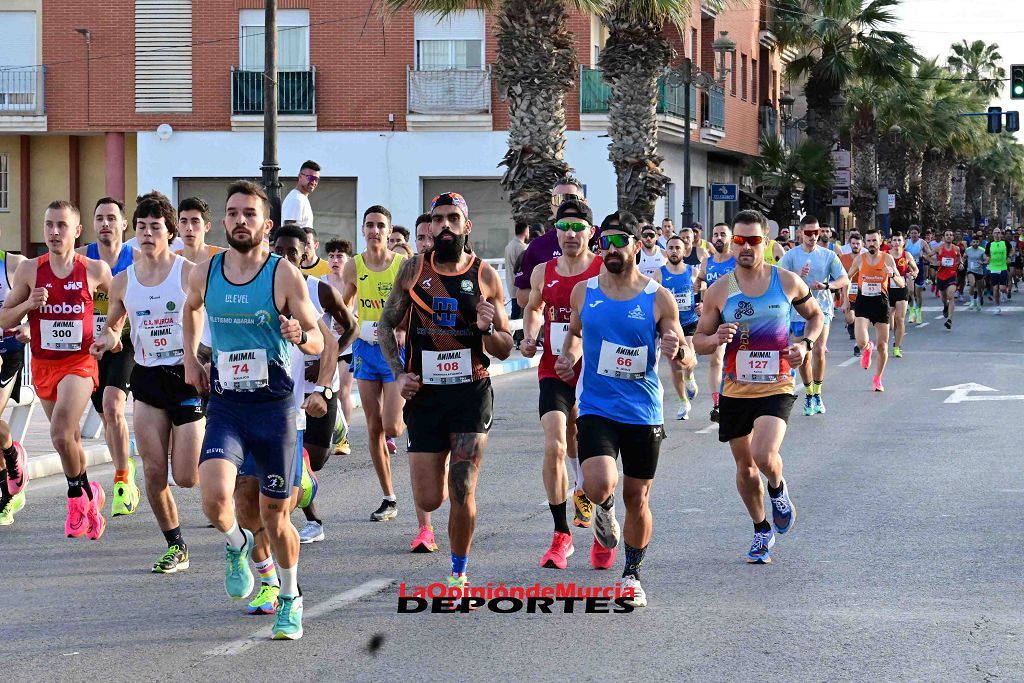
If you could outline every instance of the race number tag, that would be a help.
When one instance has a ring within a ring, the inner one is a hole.
[[[851,283],[849,287],[849,295],[857,295],[859,292],[859,285],[856,283]]]
[[[94,314],[94,337],[98,338],[107,320],[107,316],[99,314]]]
[[[180,324],[175,324],[174,319],[166,320],[157,321],[165,323],[150,327],[146,325],[151,321],[143,321],[143,328],[140,335],[142,344],[144,358],[156,360],[183,357],[184,353],[183,332]]]
[[[451,351],[422,351],[422,374],[424,383],[434,385],[447,385],[467,383],[472,381],[472,365],[470,348]]]
[[[648,350],[647,346],[637,347],[630,347],[606,341],[602,341],[598,367],[598,374],[620,379],[637,380],[643,379],[646,373],[648,356]]]
[[[950,257],[942,257],[941,260],[941,266],[945,268],[949,268],[954,266],[954,258]]]
[[[780,352],[765,350],[737,351],[736,362],[737,374],[739,382],[758,383],[772,383],[778,380],[780,365]]]
[[[269,379],[267,354],[265,349],[251,349],[247,350],[218,352],[217,366],[219,383],[222,389],[236,391],[252,391],[269,386]]]
[[[360,326],[360,331],[359,338],[366,342],[374,345],[378,344],[378,321],[363,321]]]
[[[569,323],[556,323],[552,322],[550,326],[550,338],[549,341],[551,353],[555,356],[560,356],[566,339],[569,327]]]
[[[83,320],[48,320],[44,319],[40,321],[41,348],[48,350],[61,351],[78,351],[82,349],[83,329]]]
[[[674,295],[677,305],[680,311],[689,311],[693,306],[693,292],[692,291],[680,292],[676,292]]]
[[[877,296],[881,294],[881,283],[875,282],[864,282],[863,285],[863,291],[864,295],[869,296]]]

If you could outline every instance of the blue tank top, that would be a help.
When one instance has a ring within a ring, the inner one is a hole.
[[[905,251],[909,253],[916,261],[920,261],[924,243],[924,240],[919,238],[916,243],[907,240],[905,244]]]
[[[133,264],[133,250],[128,244],[123,244],[118,256],[116,264],[111,269],[113,277],[125,270]],[[87,257],[96,260],[102,260],[98,248],[98,243],[91,243],[87,245]]]
[[[655,308],[655,294],[661,286],[652,279],[641,293],[626,302],[609,299],[600,288],[598,277],[588,279],[585,300],[580,314],[583,331],[583,360],[581,376],[577,388],[579,415],[596,415],[625,424],[663,425],[663,391],[657,371],[659,352]]]
[[[211,380],[215,398],[224,397],[236,402],[253,403],[290,398],[293,390],[288,343],[282,338],[274,294],[274,280],[276,268],[282,259],[272,253],[256,276],[245,284],[235,284],[227,280],[223,272],[224,252],[215,255],[211,260],[206,289],[205,302],[211,334],[213,357]]]
[[[705,280],[708,288],[721,277],[730,273],[735,269],[736,265],[735,258],[731,257],[726,261],[720,263],[716,262],[713,256],[709,256],[705,276]]]
[[[0,279],[0,307],[2,307],[4,301],[11,291],[6,260],[7,252],[0,249],[0,269],[2,269],[2,279]],[[14,334],[8,335],[0,330],[0,353],[6,353],[22,349],[24,345],[17,340]]]
[[[667,266],[661,266],[662,280],[662,285],[672,293],[679,308],[681,326],[690,325],[698,320],[693,282],[693,266],[686,264],[683,274],[675,274],[669,271]]]

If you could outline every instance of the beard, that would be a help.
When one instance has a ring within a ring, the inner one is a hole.
[[[678,265],[682,260],[682,256],[671,254],[667,256],[668,262],[673,265]]]
[[[606,257],[604,260],[604,267],[610,272],[614,274],[620,274],[626,270],[626,260],[620,255]]]
[[[247,253],[260,244],[261,240],[254,235],[250,235],[245,237],[235,237],[231,231],[225,230],[226,235],[226,239],[230,247],[241,253]]]
[[[713,245],[718,253],[721,254],[725,252],[725,241],[713,241]]]
[[[875,247],[868,247],[867,249],[869,254],[874,256],[877,252],[879,250]]]
[[[435,239],[433,247],[434,258],[437,262],[444,263],[456,263],[466,248],[467,238],[465,234],[457,235],[446,229],[441,232]],[[445,235],[451,235],[453,239],[449,240],[444,239]]]

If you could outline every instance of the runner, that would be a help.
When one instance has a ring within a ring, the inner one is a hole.
[[[855,281],[851,280],[841,298],[841,308],[844,313],[844,318],[850,340],[856,340],[854,325],[855,319],[854,310],[854,304],[856,300],[859,284]],[[863,239],[859,232],[852,230],[848,237],[848,245],[851,250],[840,255],[840,261],[844,269],[848,274],[856,256],[862,252]],[[861,352],[855,344],[853,355],[857,356]]]
[[[212,226],[212,217],[209,207],[203,199],[196,197],[187,197],[179,202],[177,213],[178,217],[178,230],[184,244],[183,248],[176,250],[172,250],[174,254],[180,255],[193,263],[200,263],[209,259],[217,253],[224,251],[223,247],[207,244],[205,238]]]
[[[667,261],[664,251],[657,244],[657,231],[650,225],[644,224],[641,229],[641,243],[639,267],[641,274],[649,278],[663,266]]]
[[[431,230],[431,218],[429,214],[422,214],[416,219],[415,230],[416,253],[422,254],[433,247],[433,236]]]
[[[992,230],[992,239],[985,247],[985,260],[989,273],[989,282],[993,291],[995,308],[993,312],[997,315],[1001,313],[1001,297],[1003,293],[1009,298],[1008,256],[1010,252],[1009,245],[1003,238],[1002,230],[997,227]]]
[[[531,296],[524,313],[524,338],[519,347],[524,358],[536,356],[538,337],[542,323],[546,341],[538,369],[540,421],[544,431],[545,445],[542,472],[549,508],[554,519],[554,536],[550,547],[540,560],[540,567],[565,569],[574,549],[572,536],[566,517],[567,490],[569,486],[565,463],[567,457],[573,468],[575,482],[573,524],[585,528],[590,526],[594,506],[583,492],[583,475],[577,455],[576,389],[580,368],[576,366],[572,381],[560,380],[554,368],[568,328],[570,316],[570,295],[575,284],[598,274],[603,261],[589,250],[589,244],[593,229],[593,216],[589,207],[574,197],[563,202],[557,210],[555,223],[562,255],[536,267],[531,278]]]
[[[888,289],[891,282],[898,287],[905,287],[905,280],[898,272],[893,256],[880,251],[881,236],[877,229],[869,229],[865,234],[866,253],[861,253],[853,262],[850,273],[850,279],[860,285],[855,307],[857,343],[861,350],[861,368],[870,369],[872,352],[877,347],[878,354],[876,372],[873,378],[873,387],[876,392],[883,392],[882,377],[888,358],[889,324],[889,306]],[[869,325],[874,325],[875,343],[870,342]]]
[[[698,354],[708,355],[724,344],[727,350],[718,440],[729,443],[736,465],[736,486],[754,524],[754,537],[746,558],[749,563],[769,564],[776,534],[789,533],[795,521],[795,512],[784,475],[780,451],[796,394],[791,368],[801,366],[814,347],[825,318],[805,283],[797,275],[763,262],[766,221],[757,211],[740,211],[734,219],[733,247],[738,266],[732,275],[706,292],[703,310],[693,344]],[[789,344],[789,332],[793,309],[806,320],[805,337]],[[761,474],[765,474],[775,529],[766,520]]]
[[[68,484],[68,496],[65,532],[68,537],[85,537],[97,541],[105,532],[106,522],[102,514],[106,496],[99,482],[89,482],[79,426],[91,394],[99,385],[97,362],[89,353],[94,334],[93,319],[94,291],[108,291],[112,280],[107,264],[75,253],[74,242],[82,233],[80,212],[72,203],[60,200],[47,205],[43,231],[48,251],[39,257],[22,261],[17,268],[0,314],[0,329],[9,330],[18,326],[27,314],[31,336],[31,373],[34,387],[50,423],[51,441],[59,455]]]
[[[967,263],[967,280],[966,287],[971,291],[971,299],[966,309],[980,311],[984,305],[985,293],[987,286],[986,282],[985,253],[983,235],[980,231],[975,233],[971,246],[967,248],[964,255]]]
[[[702,262],[698,276],[698,290],[702,281],[709,288],[716,281],[734,270],[736,266],[736,261],[730,250],[731,231],[729,225],[725,223],[718,223],[713,227],[712,238],[712,244],[714,248]],[[719,418],[719,399],[723,378],[723,367],[725,348],[723,344],[709,359],[709,383],[713,404],[710,414],[710,422],[717,422]]]
[[[388,248],[393,251],[401,251],[401,247],[408,247],[410,234],[408,229],[399,225],[394,225],[388,239]]]
[[[330,271],[329,264],[318,256],[319,243],[317,231],[311,226],[301,226],[306,234],[305,265],[301,269],[304,274],[319,278],[325,277]]]
[[[325,249],[328,255],[327,259],[330,271],[325,280],[340,292],[344,291],[344,281],[342,275],[345,264],[351,260],[353,253],[352,244],[346,240],[332,240],[327,242]],[[350,424],[354,405],[352,397],[352,388],[354,377],[351,367],[352,355],[351,345],[342,348],[338,363],[339,386],[338,393],[340,405],[346,426]],[[342,455],[351,455],[351,448],[347,431],[336,447],[335,453]]]
[[[707,256],[707,252],[700,247],[694,245],[694,231],[689,228],[682,228],[679,233],[678,237],[682,240],[682,259],[683,263],[694,267],[695,271],[699,272],[701,263]],[[696,292],[696,296],[699,301],[699,292]]]
[[[961,261],[961,254],[959,250],[953,243],[953,230],[946,230],[943,234],[943,241],[938,248],[933,249],[933,265],[937,266],[936,273],[936,290],[942,298],[943,308],[944,324],[947,330],[951,330],[955,306],[955,298],[958,268]]]
[[[672,219],[666,216],[661,222],[660,229],[660,233],[657,241],[659,248],[666,249],[668,240],[677,235],[676,233]]]
[[[529,241],[527,248],[522,257],[520,264],[520,269],[516,274],[514,284],[516,289],[515,296],[520,307],[525,307],[529,299],[530,291],[530,282],[534,268],[539,264],[545,263],[562,254],[558,247],[557,231],[551,227],[547,232]],[[552,189],[551,204],[551,216],[554,217],[557,209],[563,201],[571,197],[576,198],[586,203],[581,182],[568,176],[559,180]]]
[[[136,464],[130,449],[130,434],[125,414],[131,374],[135,364],[129,320],[122,331],[122,350],[116,353],[107,351],[99,361],[99,386],[91,397],[92,405],[103,421],[105,440],[115,467],[111,513],[113,517],[131,515],[136,510],[142,494],[135,482]],[[111,197],[103,197],[96,203],[94,213],[94,226],[98,241],[76,249],[78,253],[94,260],[102,260],[109,266],[112,276],[116,276],[132,265],[134,249],[122,242],[127,225],[124,215],[124,204]],[[107,320],[108,300],[106,292],[97,292],[94,301],[94,338]],[[154,195],[144,195],[140,201]]]
[[[401,434],[405,427],[401,422],[402,397],[393,375],[378,343],[378,325],[383,307],[391,291],[403,257],[387,249],[387,241],[391,228],[391,214],[384,206],[374,205],[365,210],[363,217],[363,232],[367,249],[345,265],[342,274],[344,285],[342,292],[344,303],[351,308],[356,304],[360,328],[359,338],[352,344],[353,356],[352,365],[367,426],[370,455],[383,493],[382,504],[370,515],[371,521],[387,521],[397,517],[398,508],[393,486],[389,451],[394,452],[387,442],[389,436]]]
[[[666,253],[668,262],[655,274],[653,279],[661,284],[672,294],[679,310],[680,327],[683,331],[685,345],[692,351],[692,340],[702,305],[696,301],[695,283],[699,268],[684,261],[685,241],[681,236],[669,237]],[[669,360],[672,379],[679,401],[679,408],[676,416],[676,420],[688,420],[692,400],[698,395],[698,386],[694,373],[694,367],[686,368]]]
[[[924,231],[924,239],[930,250],[928,254],[929,261],[927,270],[928,272],[928,279],[931,283],[931,292],[938,298],[943,295],[938,289],[937,276],[937,269],[935,264],[936,256],[936,251],[943,242],[939,240],[934,239],[934,232],[930,227]]]
[[[502,360],[509,356],[513,343],[505,311],[502,282],[494,269],[472,253],[467,240],[473,228],[465,198],[455,193],[442,193],[431,202],[432,230],[435,245],[429,255],[419,255],[404,263],[381,318],[380,345],[407,405],[404,412],[408,426],[410,470],[416,507],[431,512],[441,506],[450,487],[449,539],[451,551],[451,572],[448,587],[467,589],[466,569],[476,523],[476,487],[491,422],[493,397],[485,353]],[[406,324],[406,367],[399,351],[396,331]]]
[[[190,261],[170,253],[169,246],[177,231],[175,210],[164,195],[149,195],[140,202],[135,212],[135,229],[141,251],[132,265],[114,277],[109,297],[108,318],[89,350],[96,359],[121,347],[121,329],[127,318],[136,322],[130,330],[135,358],[131,387],[134,398],[134,422],[142,427],[135,430],[138,451],[142,458],[147,497],[169,549],[153,565],[152,572],[168,574],[188,569],[190,565],[188,547],[183,537],[176,504],[168,484],[168,451],[175,485],[182,488],[192,488],[198,480],[198,461],[205,425],[202,402],[195,388],[185,383],[182,314],[186,285],[193,265]]]
[[[589,499],[598,502],[594,510],[594,540],[591,551],[591,566],[598,570],[612,567],[621,535],[626,546],[622,588],[634,591],[630,603],[637,608],[647,606],[647,596],[641,584],[641,568],[654,529],[649,500],[658,462],[661,442],[664,438],[663,391],[656,369],[660,353],[692,370],[694,358],[684,343],[675,300],[668,290],[641,274],[637,265],[639,227],[633,214],[621,210],[604,219],[600,243],[605,271],[573,286],[571,297],[571,323],[555,370],[565,382],[574,377],[576,363],[584,358],[578,405],[579,456],[584,470],[584,486]],[[622,456],[625,521],[622,533],[615,516],[615,493],[619,479],[615,459]]]
[[[890,279],[888,293],[890,312],[889,324],[894,333],[894,341],[893,354],[895,358],[902,358],[902,347],[906,329],[906,317],[909,297],[907,284],[916,280],[917,274],[917,264],[912,255],[905,251],[904,237],[901,231],[894,231],[890,239],[890,249],[889,254],[893,259],[898,273],[904,281],[903,286],[898,285],[895,279]]]
[[[259,186],[249,181],[236,181],[228,187],[224,225],[230,249],[193,268],[189,278],[184,318],[186,381],[204,394],[210,393],[209,426],[204,437],[199,473],[204,513],[227,538],[225,584],[228,595],[238,600],[249,596],[254,582],[248,563],[253,550],[253,532],[238,525],[232,500],[235,481],[246,454],[251,455],[260,479],[260,516],[279,566],[281,589],[273,639],[301,639],[303,599],[297,583],[299,537],[289,520],[291,487],[296,469],[296,436],[288,342],[297,344],[305,354],[319,354],[325,345],[302,275],[275,255],[264,256],[261,246],[265,233],[271,226],[268,198]],[[210,324],[214,362],[209,376],[196,358],[205,307]]]
[[[911,282],[910,321],[919,324],[923,324],[923,314],[921,309],[926,281],[928,263],[931,256],[931,248],[926,240],[920,238],[920,228],[916,225],[910,225],[909,236],[905,249],[915,260],[917,267],[917,277]]]
[[[29,479],[27,455],[21,444],[13,440],[9,424],[0,418],[0,445],[3,455],[0,459],[0,525],[11,525],[14,520],[14,514],[24,508],[26,497],[24,491]],[[10,330],[4,330],[0,344],[0,415],[2,415],[10,399],[20,400],[21,382],[25,356],[24,344],[29,338],[28,325],[18,324]],[[19,265],[25,260],[24,256],[0,250],[0,266],[4,274],[0,282],[0,308],[10,293],[13,275]]]
[[[814,216],[806,215],[800,220],[800,246],[788,251],[780,261],[778,267],[796,274],[808,287],[822,312],[823,320],[820,336],[822,343],[815,346],[798,369],[805,388],[805,401],[804,416],[811,416],[827,412],[821,396],[826,369],[826,344],[834,311],[833,289],[844,290],[850,281],[836,252],[829,246],[821,244],[819,240],[822,230]],[[791,333],[795,341],[806,337],[805,324],[794,309],[791,314]]]

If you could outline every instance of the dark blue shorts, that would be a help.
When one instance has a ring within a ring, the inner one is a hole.
[[[1008,271],[990,272],[988,277],[990,286],[994,287],[997,286],[1008,286],[1009,280]]]
[[[916,287],[923,287],[926,283],[926,277],[928,264],[924,260],[920,260],[917,262],[918,268],[918,273],[914,283]]]
[[[301,487],[302,471],[302,455],[304,436],[304,430],[298,430],[296,438],[296,449],[297,453],[296,462],[295,475],[293,481],[293,487]],[[251,453],[246,453],[243,463],[238,472],[238,477],[247,476],[255,477],[258,476],[258,472],[255,461]]]
[[[228,460],[240,468],[244,467],[246,454],[251,454],[254,467],[250,474],[259,477],[261,494],[272,498],[286,499],[290,496],[297,466],[296,445],[295,410],[292,397],[264,403],[238,404],[213,395],[207,410],[207,425],[199,463],[218,458]]]

